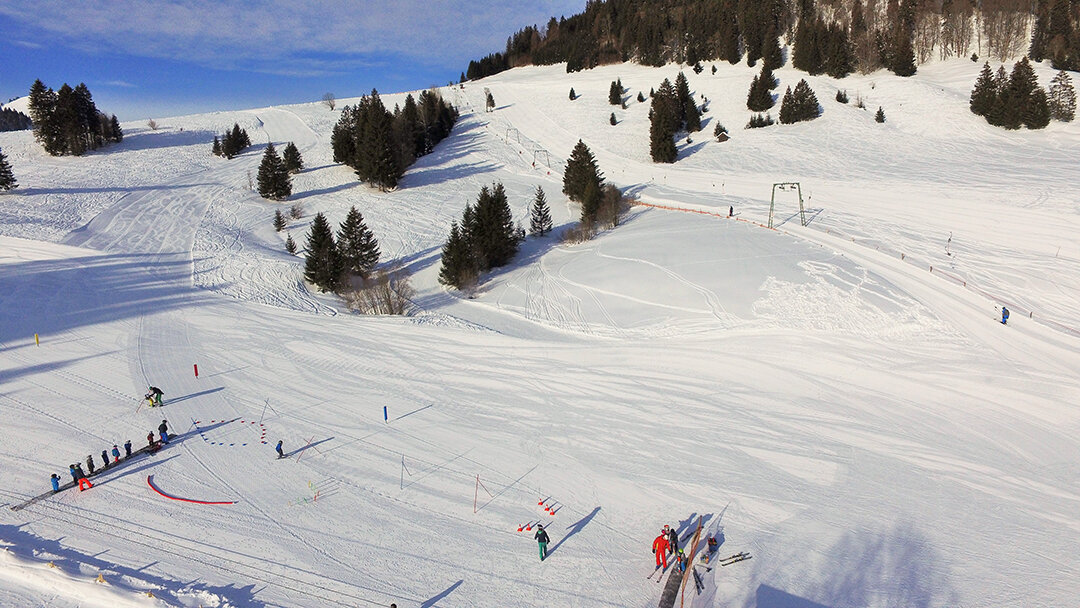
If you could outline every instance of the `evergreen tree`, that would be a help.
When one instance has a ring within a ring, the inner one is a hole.
[[[344,270],[358,274],[366,278],[370,272],[377,264],[380,256],[380,252],[377,239],[366,225],[361,214],[355,207],[351,207],[344,222],[340,226],[337,238],[338,257],[340,258]]]
[[[637,101],[642,104],[645,100],[643,93],[639,91],[639,92],[637,96]]]
[[[338,121],[332,130],[331,141],[334,162],[346,164],[352,166],[355,161],[355,135],[358,130],[357,113],[353,106],[348,106],[343,107]]]
[[[1010,130],[1019,129],[1024,123],[1032,95],[1035,89],[1039,88],[1037,78],[1028,59],[1024,57],[1014,65],[1008,84],[1000,94],[1003,110],[1000,126]]]
[[[1057,73],[1051,82],[1049,96],[1049,105],[1052,118],[1063,122],[1070,122],[1074,119],[1076,110],[1076,95],[1069,76],[1063,69]]]
[[[582,197],[582,202],[581,223],[586,226],[591,226],[595,221],[602,202],[602,191],[596,182],[589,182],[586,187]]]
[[[975,83],[970,96],[970,110],[975,114],[981,116],[986,116],[990,111],[993,106],[997,93],[992,72],[988,62],[985,62],[981,72]]]
[[[610,115],[609,121],[612,126],[618,125],[617,120],[615,115],[613,111]]]
[[[287,224],[286,219],[282,213],[280,209],[276,209],[274,216],[273,225],[276,231],[279,232],[285,228]]]
[[[610,105],[622,105],[622,95],[623,93],[621,85],[616,81],[612,81],[609,88],[609,94],[608,101]]]
[[[530,222],[530,232],[535,235],[542,236],[551,231],[553,226],[549,208],[547,203],[545,194],[541,186],[537,186],[535,197],[531,207]]]
[[[781,124],[791,124],[797,122],[816,119],[820,114],[820,107],[816,96],[803,78],[796,86],[794,91],[788,86],[782,102],[779,117]]]
[[[56,93],[50,88],[46,88],[39,78],[33,84],[29,92],[29,112],[32,120],[35,139],[40,143],[49,155],[58,155],[63,151],[58,130],[54,118],[56,111]]]
[[[675,84],[676,123],[675,128],[676,131],[685,126],[687,117],[687,111],[689,107],[693,102],[687,79],[681,70],[677,76]]]
[[[447,285],[459,289],[468,285],[475,277],[475,273],[471,267],[469,247],[457,223],[453,222],[451,228],[450,234],[442,249],[441,258],[441,265],[438,280],[441,284]]]
[[[779,42],[779,34],[775,20],[770,19],[768,24],[763,42],[762,56],[763,62],[763,67],[768,67],[770,71],[778,69],[783,66],[783,54]]]
[[[1042,129],[1049,125],[1051,118],[1051,114],[1046,92],[1043,88],[1037,86],[1032,92],[1022,114],[1023,123],[1027,129]]]
[[[880,105],[875,115],[875,121],[879,123],[884,123],[886,120],[885,115],[881,106]]]
[[[337,252],[332,231],[326,217],[320,212],[315,216],[307,238],[307,251],[305,261],[304,279],[317,286],[322,292],[335,291],[339,286],[342,274],[342,264]]]
[[[267,147],[259,167],[257,177],[259,194],[264,198],[275,200],[282,200],[288,198],[292,192],[291,179],[285,167],[285,163],[278,155],[274,146],[271,142]]]
[[[589,183],[595,183],[599,189],[603,182],[602,174],[593,155],[586,144],[580,138],[573,150],[564,170],[564,178],[563,191],[572,201],[581,202],[586,188]]]
[[[845,104],[849,103],[849,98],[845,90],[838,90],[835,98],[837,102]]]
[[[363,97],[360,104],[362,115],[356,149],[356,173],[359,178],[385,191],[395,188],[403,172],[394,153],[394,146],[392,128],[392,117],[382,103],[377,91],[373,89],[370,97]]]
[[[0,190],[6,191],[19,187],[13,173],[12,169],[6,158],[1,148],[0,151]]]
[[[112,134],[111,141],[117,143],[121,142],[123,138],[123,133],[121,127],[117,118],[115,114],[110,117],[111,133]]]
[[[219,137],[215,135],[212,146],[212,151],[213,155],[218,156],[222,156],[222,149]]]
[[[291,174],[299,173],[303,168],[303,162],[302,157],[297,147],[293,142],[289,142],[283,152],[283,160],[286,171]]]
[[[752,111],[757,112],[762,112],[768,110],[773,107],[775,103],[771,93],[771,89],[775,84],[775,78],[772,73],[767,64],[763,64],[762,69],[760,74],[754,77],[749,90],[747,100],[747,108]]]
[[[474,209],[477,230],[470,235],[472,248],[479,253],[479,266],[482,271],[505,265],[516,255],[519,241],[504,188],[501,183],[497,183],[490,189],[486,186],[482,187]]]
[[[295,242],[291,234],[288,234],[286,239],[285,246],[286,251],[290,254],[295,254],[297,251],[297,247]]]
[[[767,127],[773,125],[774,122],[769,113],[763,114],[760,113],[752,115],[745,128],[747,129]]]
[[[576,100],[577,96],[575,92],[573,87],[571,87],[569,93],[569,99],[572,101]]]

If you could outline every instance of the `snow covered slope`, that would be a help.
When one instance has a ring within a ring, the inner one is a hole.
[[[656,166],[647,158],[648,107],[635,99],[679,69],[613,66],[567,75],[560,66],[518,69],[442,92],[463,112],[452,136],[412,167],[395,193],[371,191],[330,158],[329,135],[339,113],[314,104],[163,119],[157,132],[125,124],[125,142],[80,158],[47,158],[26,131],[0,135],[21,187],[0,197],[0,463],[6,475],[0,501],[13,506],[48,489],[47,476],[129,438],[138,446],[163,417],[178,436],[166,449],[95,476],[93,491],[66,491],[18,511],[1,510],[0,604],[20,605],[325,606],[654,606],[659,596],[648,547],[665,522],[687,533],[699,515],[723,532],[720,554],[750,551],[753,559],[706,573],[706,592],[685,598],[693,606],[1063,606],[1080,596],[1075,548],[1080,540],[1080,415],[1074,406],[1080,391],[1080,201],[1071,189],[1080,142],[1079,125],[1054,123],[1046,131],[1009,133],[987,126],[965,108],[979,64],[957,61],[928,66],[910,80],[881,74],[846,79],[808,78],[826,112],[812,123],[746,131],[745,95],[753,70],[718,64],[717,75],[687,73],[693,91],[710,101],[703,132],[679,143],[680,161]],[[621,227],[580,246],[529,238],[513,265],[490,274],[473,300],[437,285],[439,250],[451,224],[484,184],[501,181],[522,223],[536,185],[545,188],[558,226],[569,226],[580,212],[560,195],[562,164],[579,137],[592,147],[607,178],[645,203],[708,213],[636,207]],[[316,211],[339,223],[354,204],[380,240],[385,262],[410,269],[422,313],[408,318],[359,317],[301,285],[300,260],[285,253],[270,218],[296,202],[305,213],[287,229],[300,244]],[[297,143],[306,164],[285,204],[262,201],[249,187],[266,141]],[[209,155],[209,141],[237,121],[257,145],[230,162]],[[791,191],[777,195],[777,230],[766,229],[772,183],[801,182],[810,225],[802,227]],[[538,521],[552,534],[551,558],[539,563],[531,532],[517,527]],[[629,90],[626,110],[606,105],[607,85],[618,77]],[[138,407],[148,383],[165,389],[166,408]],[[832,101],[837,86],[865,99],[867,111]],[[225,505],[170,501],[147,486],[147,475],[166,494]],[[1015,310],[1009,327],[994,320],[1001,302]],[[710,139],[715,120],[729,127],[730,142]],[[484,86],[498,102],[494,113],[483,112]],[[781,89],[803,76],[780,69]],[[272,448],[279,438],[290,458],[278,462]],[[889,122],[872,121],[880,104]]]

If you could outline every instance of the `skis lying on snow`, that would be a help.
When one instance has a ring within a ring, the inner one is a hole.
[[[726,566],[743,561],[747,560],[752,558],[752,555],[746,552],[742,552],[729,557],[718,561],[721,566]]]
[[[700,595],[704,588],[704,584],[701,576],[696,568],[692,569],[697,594]]]

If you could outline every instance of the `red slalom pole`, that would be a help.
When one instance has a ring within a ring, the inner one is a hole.
[[[193,364],[194,371],[194,375],[197,379],[199,375],[198,371],[198,367],[197,364]]]

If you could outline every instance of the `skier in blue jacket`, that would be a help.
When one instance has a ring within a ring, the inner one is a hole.
[[[59,485],[60,481],[59,477],[55,474],[56,473],[52,474],[50,479],[53,491],[54,494],[60,491]]]
[[[1001,323],[1003,324],[1007,324],[1008,319],[1010,315],[1009,310],[1004,305],[1002,308],[1002,318]]]

